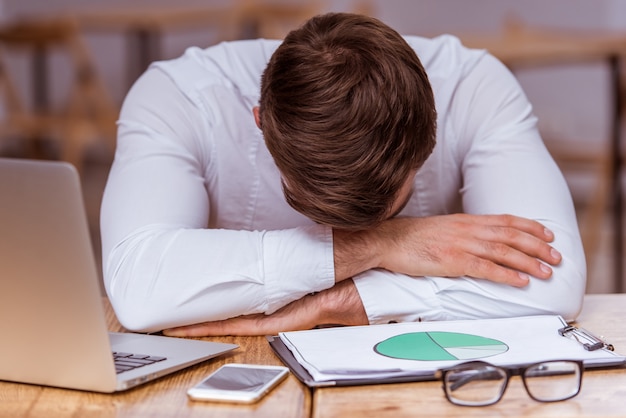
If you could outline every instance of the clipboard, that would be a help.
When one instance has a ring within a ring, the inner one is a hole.
[[[296,377],[300,381],[310,388],[335,387],[370,385],[379,384],[402,383],[436,380],[435,373],[426,373],[419,375],[413,375],[375,378],[354,376],[353,378],[346,376],[346,378],[321,381],[315,380],[311,375],[298,361],[287,347],[282,341],[279,336],[266,336],[267,341],[274,352]]]
[[[616,353],[613,346],[587,331],[568,324],[559,315],[539,315],[541,316],[474,320],[425,322],[330,328],[282,333],[265,337],[273,351],[301,382],[312,388],[412,382],[437,380],[436,373],[441,368],[471,360],[471,353],[473,348],[490,350],[487,356],[479,360],[507,367],[521,366],[542,361],[561,359],[582,360],[586,369],[624,366],[626,357]],[[419,336],[424,333],[435,336],[444,348],[454,345],[454,337],[466,338],[475,347],[456,347],[448,350],[461,353],[456,360],[417,361],[383,358],[390,352],[376,352],[376,347],[381,347],[379,343],[372,346],[372,341],[390,341],[399,336],[403,338]],[[361,355],[369,365],[373,361],[381,360],[380,368],[373,368],[358,362]],[[493,340],[492,346],[482,347],[481,339]],[[328,359],[341,353],[336,363]],[[356,343],[350,351],[350,343]],[[501,346],[496,343],[506,341]]]

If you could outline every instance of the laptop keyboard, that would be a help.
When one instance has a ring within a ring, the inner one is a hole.
[[[145,355],[143,354],[136,354],[121,352],[113,352],[113,356],[117,374],[131,370],[161,361],[166,360],[166,357]]]

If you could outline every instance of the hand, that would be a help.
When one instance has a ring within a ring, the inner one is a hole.
[[[370,268],[377,267],[412,276],[433,276],[450,277],[469,276],[520,287],[529,284],[529,276],[547,280],[553,274],[550,265],[557,265],[561,260],[561,255],[548,244],[554,239],[554,234],[538,222],[510,215],[481,215],[455,214],[420,218],[395,218],[386,221],[373,230],[356,233],[336,231],[335,246],[337,280]],[[371,264],[359,266],[353,261],[350,265],[351,252]]]
[[[529,283],[529,275],[543,279],[551,278],[552,270],[547,264],[556,265],[561,261],[561,255],[548,244],[554,239],[553,233],[537,222],[527,219],[509,215],[476,215],[459,214],[422,218],[400,218],[391,220],[382,226],[381,231],[388,246],[381,267],[410,274],[442,276],[450,277],[465,276],[485,279],[520,287]]]
[[[208,322],[164,330],[163,333],[168,336],[185,337],[193,337],[227,335],[274,335],[280,332],[307,329],[320,325],[368,325],[368,319],[355,286],[352,280],[345,280],[331,288],[318,293],[306,296],[289,304],[270,315],[256,314],[237,317],[219,321]]]

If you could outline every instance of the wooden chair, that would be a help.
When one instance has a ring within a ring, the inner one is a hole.
[[[38,141],[51,140],[58,142],[60,159],[67,161],[82,169],[84,155],[86,147],[98,141],[104,141],[112,152],[114,147],[116,128],[115,122],[118,113],[95,69],[87,49],[79,33],[76,23],[70,19],[32,20],[19,21],[0,27],[0,98],[4,105],[4,113],[0,119],[0,141],[7,137],[14,137],[25,142],[30,152],[28,157],[38,157],[34,151]],[[50,53],[61,49],[69,59],[72,71],[70,86],[66,101],[60,109],[54,109],[49,100],[49,69],[47,63]],[[8,57],[12,54],[26,52],[31,56],[30,88],[33,101],[29,106],[17,87],[15,74],[11,74]]]

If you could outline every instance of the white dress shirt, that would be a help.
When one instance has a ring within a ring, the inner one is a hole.
[[[260,312],[270,313],[307,294],[329,288],[334,284],[332,228],[316,224],[291,208],[283,197],[279,174],[253,118],[252,108],[258,104],[260,76],[279,41],[254,40],[223,43],[207,49],[189,48],[181,58],[153,64],[128,93],[120,115],[117,150],[104,195],[101,214],[101,227],[105,287],[121,324],[133,331],[148,331]],[[415,177],[412,197],[400,215],[418,217],[462,212],[476,214],[514,214],[539,221],[555,233],[554,247],[564,256],[550,280],[531,279],[530,285],[520,289],[473,278],[410,277],[382,270],[367,271],[353,278],[371,323],[514,316],[557,312],[572,320],[579,312],[585,288],[585,261],[571,197],[563,177],[542,143],[531,106],[516,80],[504,66],[484,51],[465,49],[454,36],[433,38],[405,37],[421,59],[433,87],[438,115],[437,147]]]

